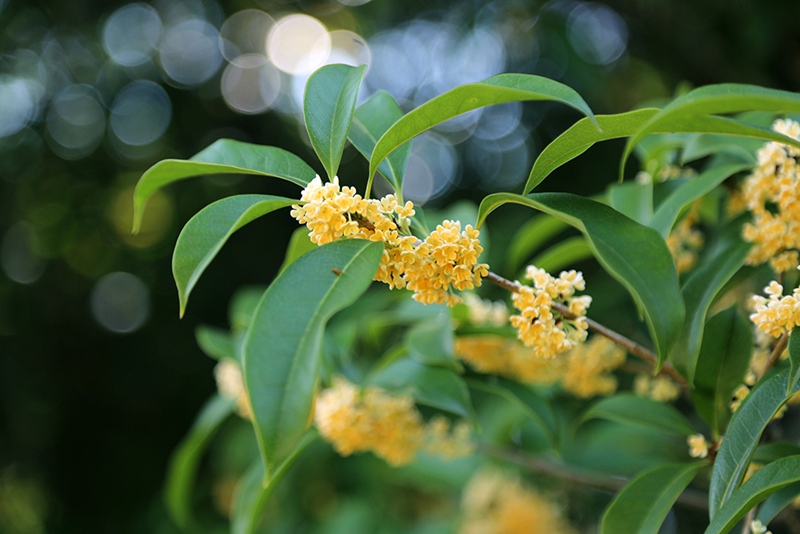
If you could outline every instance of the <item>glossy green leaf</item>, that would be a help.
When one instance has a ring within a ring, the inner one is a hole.
[[[450,314],[448,313],[432,321],[427,321],[416,324],[410,329],[405,337],[405,342],[408,349],[409,356],[422,364],[449,368],[458,371],[464,367],[454,357],[454,340],[453,331],[450,325]]]
[[[706,326],[696,367],[694,387],[691,391],[692,400],[698,413],[710,427],[714,436],[719,436],[719,432],[728,418],[730,411],[729,406],[734,390],[742,383],[748,370],[753,348],[753,337],[750,323],[742,314],[735,304],[711,317]]]
[[[599,530],[600,534],[657,534],[664,520],[677,499],[693,479],[699,470],[706,466],[706,462],[686,463],[661,465],[643,472],[636,477],[617,495],[603,514]]]
[[[309,77],[306,87],[304,99],[304,117],[311,144],[324,167],[331,181],[336,176],[355,110],[358,92],[366,67],[353,67],[341,64],[334,64],[321,67]]]
[[[507,193],[498,193],[486,197],[479,208],[478,227],[483,223],[489,213],[503,204],[514,203],[525,205],[562,219],[582,232],[598,260],[608,273],[618,281],[628,290],[643,313],[661,361],[665,358],[679,334],[684,315],[683,299],[680,294],[677,275],[673,261],[664,241],[655,230],[639,224],[605,205],[587,198],[565,193],[543,193],[524,196]]]
[[[276,177],[304,187],[316,176],[316,172],[298,157],[291,153],[277,147],[261,146],[222,138],[188,160],[169,159],[158,162],[145,172],[137,184],[134,194],[134,214],[133,231],[138,233],[147,199],[156,191],[174,182],[190,177],[221,174],[245,174]]]
[[[403,116],[403,112],[392,96],[384,91],[378,91],[356,109],[349,136],[350,142],[369,160],[380,137],[397,121]],[[390,154],[380,165],[378,170],[392,186],[398,198],[402,199],[403,180],[410,155],[411,147],[411,142],[407,142]]]
[[[465,417],[472,417],[473,412],[468,389],[464,381],[457,373],[450,369],[425,365],[407,357],[401,357],[376,370],[368,379],[369,385],[375,385],[400,393],[408,393],[419,403],[453,413]]]
[[[648,225],[653,217],[653,186],[652,182],[643,183],[633,182],[632,183],[616,184],[610,186],[608,190],[609,205],[617,211],[639,223],[644,225]]]
[[[392,126],[379,140],[370,159],[370,176],[366,191],[368,196],[371,189],[372,179],[380,163],[392,152],[414,137],[447,120],[470,111],[486,106],[511,102],[545,100],[562,102],[595,120],[592,111],[580,95],[569,87],[553,80],[539,76],[522,74],[500,74],[479,82],[462,85],[434,98],[405,115]]]
[[[696,267],[692,275],[685,283],[681,291],[686,308],[686,314],[679,338],[668,358],[679,371],[686,374],[690,384],[694,383],[695,371],[703,337],[708,310],[712,302],[727,283],[742,266],[751,246],[732,232],[720,240],[718,244],[711,249],[700,265]]]
[[[732,496],[741,483],[764,430],[787,399],[787,386],[790,374],[789,368],[769,376],[762,378],[746,397],[733,415],[715,460],[711,480],[709,498],[709,511],[713,520],[721,508]]]
[[[593,257],[593,252],[586,239],[581,236],[573,236],[555,244],[533,258],[531,264],[552,273],[573,265],[578,262]]]
[[[298,258],[304,254],[317,248],[319,246],[310,240],[309,235],[309,231],[306,226],[302,226],[294,230],[287,246],[283,262],[279,270],[280,273]]]
[[[573,125],[542,150],[535,162],[529,176],[524,189],[524,194],[529,193],[556,169],[571,160],[582,154],[597,142],[631,136],[659,112],[656,108],[646,108],[619,114],[595,116],[600,129],[588,118],[582,119]]]
[[[705,462],[694,462],[685,464],[665,464],[645,471],[629,482],[617,495],[603,514],[600,524],[600,534],[652,534],[657,533],[673,505],[683,491],[691,482],[699,470],[709,464]]]
[[[791,332],[788,343],[788,347],[790,368],[790,378],[788,384],[788,389],[792,391],[800,378],[800,328],[796,328]]]
[[[751,126],[736,120],[710,116],[756,110],[779,112],[800,112],[800,95],[796,93],[740,84],[719,84],[698,88],[676,99],[654,116],[628,140],[620,166],[620,177],[627,159],[635,146],[648,135],[666,131],[708,133],[734,135],[780,142],[800,147],[800,142],[763,128]]]
[[[507,267],[509,271],[514,272],[518,271],[528,259],[532,257],[533,253],[546,242],[570,226],[561,219],[545,214],[538,214],[533,217],[518,230],[512,238],[508,246]]]
[[[260,301],[247,334],[244,347],[244,376],[253,412],[257,439],[268,473],[291,454],[305,433],[312,408],[325,325],[333,314],[351,304],[368,288],[379,265],[383,250],[382,243],[353,239],[329,243],[300,257],[273,281]]]
[[[800,482],[794,482],[772,494],[762,503],[755,518],[761,521],[763,525],[767,525],[773,519],[785,508],[789,506],[800,494]]]
[[[245,225],[266,214],[297,202],[297,200],[265,195],[238,195],[220,200],[209,205],[193,216],[184,227],[176,243],[172,261],[173,273],[178,290],[180,305],[180,315],[183,316],[190,293],[205,270],[233,233]]]
[[[231,534],[252,534],[257,531],[270,498],[283,479],[302,453],[317,438],[317,432],[313,430],[306,433],[288,458],[284,460],[272,476],[267,477],[262,459],[258,458],[242,476],[238,484],[234,497],[231,518]]]
[[[730,176],[749,168],[746,164],[731,164],[712,168],[696,177],[691,179],[671,193],[658,207],[649,225],[660,233],[664,238],[668,236],[680,213],[686,206],[708,193]]]
[[[776,441],[772,442],[764,443],[757,447],[752,459],[752,462],[764,465],[772,462],[787,456],[800,455],[800,444],[787,441]]]
[[[167,508],[174,521],[184,530],[196,529],[192,515],[192,499],[197,471],[203,456],[209,443],[223,421],[233,412],[235,404],[232,400],[215,394],[203,407],[189,432],[175,450],[170,458],[165,486],[165,499]]]
[[[616,395],[602,399],[589,408],[583,415],[583,421],[597,418],[648,429],[684,438],[696,432],[686,418],[673,406],[646,397],[642,397],[627,393],[621,393]]]
[[[235,344],[232,339],[230,332],[220,329],[204,325],[200,325],[195,330],[195,338],[198,345],[205,354],[213,359],[220,360],[225,358],[238,360],[238,351]]]
[[[704,534],[723,534],[728,532],[755,506],[769,496],[790,485],[800,481],[800,455],[780,459],[758,470],[739,488],[735,490],[718,510],[716,514],[712,515],[712,521]]]
[[[756,152],[764,142],[758,139],[736,137],[713,134],[697,134],[692,136],[681,151],[681,166],[711,155],[724,154],[744,164],[753,165],[757,163]]]

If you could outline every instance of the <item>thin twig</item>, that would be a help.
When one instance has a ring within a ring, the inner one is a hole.
[[[761,375],[762,376],[765,374],[776,365],[787,346],[789,338],[789,332],[784,332],[775,345],[768,361]]]
[[[744,523],[743,528],[741,534],[751,534],[751,524],[755,518],[756,508],[754,507],[749,510],[744,519]]]
[[[609,328],[587,317],[586,322],[590,330],[605,337],[634,355],[647,362],[655,368],[658,368],[659,358],[654,352]],[[521,286],[490,271],[484,279],[512,292],[519,292]],[[668,375],[682,386],[686,386],[686,379],[666,361],[658,373]],[[573,319],[577,316],[569,311],[567,307],[559,303],[553,303],[553,308],[569,319]]]
[[[618,492],[628,484],[629,479],[601,474],[558,463],[541,458],[531,456],[521,452],[482,442],[478,447],[479,453],[515,464],[533,473],[552,476],[567,481],[588,487],[613,492]],[[691,490],[685,490],[677,500],[684,505],[703,510],[708,510],[708,500],[705,494]]]

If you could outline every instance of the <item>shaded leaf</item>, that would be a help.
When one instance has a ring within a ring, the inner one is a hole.
[[[450,314],[446,313],[435,320],[430,322],[422,322],[415,325],[410,329],[405,337],[406,346],[410,357],[423,364],[428,365],[445,367],[459,372],[463,367],[454,355],[454,344],[453,331],[450,325]]]
[[[366,67],[353,67],[341,64],[334,64],[321,67],[312,74],[307,81],[303,105],[304,117],[311,144],[324,167],[331,181],[336,176],[355,110],[358,92]]]
[[[243,358],[244,376],[253,412],[257,439],[268,473],[291,454],[305,433],[312,408],[325,325],[333,314],[351,304],[368,288],[379,265],[383,250],[382,243],[352,239],[330,243],[300,257],[274,280],[262,297],[246,335]],[[334,274],[336,268],[341,274]]]
[[[533,217],[518,230],[512,238],[508,246],[507,267],[512,273],[518,271],[527,260],[532,257],[533,252],[540,248],[543,244],[569,227],[567,223],[560,219],[546,214],[538,214]]]
[[[238,195],[217,201],[205,207],[191,218],[183,228],[175,246],[172,263],[173,273],[179,294],[180,308],[180,315],[183,316],[190,293],[205,270],[233,233],[245,225],[266,214],[297,202],[297,200],[267,195]]]
[[[552,273],[565,268],[585,259],[593,257],[593,252],[586,239],[580,236],[573,236],[555,244],[532,259],[531,264]]]
[[[639,223],[645,225],[649,225],[653,216],[653,186],[652,182],[643,183],[631,182],[632,183],[618,184],[611,185],[608,190],[609,205],[617,211]]]
[[[684,438],[695,432],[688,420],[673,406],[648,398],[626,393],[622,393],[605,398],[596,403],[583,414],[583,421],[598,418],[638,427],[645,428]]]
[[[796,328],[791,331],[788,343],[788,347],[790,368],[790,377],[788,383],[788,391],[793,390],[800,379],[800,328]]]
[[[679,334],[684,314],[683,300],[679,292],[677,275],[673,261],[664,241],[655,230],[639,224],[605,205],[587,198],[565,193],[543,193],[524,196],[506,193],[488,195],[479,206],[478,227],[493,210],[506,203],[516,203],[531,207],[562,219],[582,232],[598,260],[608,273],[623,285],[631,294],[644,316],[662,363]]]
[[[794,482],[776,492],[767,498],[761,505],[758,510],[756,518],[761,521],[763,525],[767,525],[773,519],[785,508],[789,506],[800,494],[800,482]]]
[[[286,249],[284,260],[279,270],[279,273],[286,269],[291,263],[304,254],[317,248],[319,246],[310,240],[309,235],[309,229],[305,226],[301,226],[293,231]]]
[[[169,159],[158,162],[145,172],[138,182],[134,192],[134,214],[133,231],[138,232],[147,200],[154,192],[176,181],[195,176],[223,174],[244,174],[277,177],[304,187],[316,176],[316,172],[298,157],[280,148],[256,145],[222,138],[188,160]]]
[[[226,358],[231,359],[238,360],[238,350],[228,331],[204,325],[200,325],[195,330],[195,338],[198,345],[205,354],[214,359],[219,360]]]

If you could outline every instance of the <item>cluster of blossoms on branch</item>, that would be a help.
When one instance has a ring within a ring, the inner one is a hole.
[[[750,305],[754,312],[749,316],[754,324],[762,331],[776,338],[791,330],[800,323],[800,288],[795,288],[792,295],[783,296],[783,286],[776,281],[772,281],[763,291],[770,297],[768,298],[755,294],[751,298]]]
[[[383,257],[375,279],[393,288],[406,288],[414,292],[414,299],[425,304],[442,303],[452,306],[461,301],[452,290],[468,290],[481,285],[482,278],[488,274],[488,265],[477,262],[483,249],[479,242],[479,231],[468,224],[463,230],[459,221],[445,221],[422,241],[408,232],[409,218],[415,214],[411,201],[401,206],[394,195],[388,195],[380,199],[364,199],[350,186],[341,187],[337,177],[324,185],[318,176],[302,191],[301,204],[293,205],[291,215],[310,229],[309,237],[314,243],[321,245],[343,238],[361,238],[384,243]]]
[[[462,421],[451,427],[449,420],[442,416],[436,416],[426,423],[417,409],[411,396],[392,394],[378,387],[359,388],[339,376],[334,380],[333,387],[320,392],[316,402],[315,423],[322,437],[333,444],[338,453],[344,456],[357,452],[370,451],[394,466],[410,463],[420,451],[450,459],[471,454],[473,450],[471,425]]]

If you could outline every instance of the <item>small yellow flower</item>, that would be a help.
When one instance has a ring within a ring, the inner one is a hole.
[[[749,317],[760,330],[776,338],[791,330],[800,323],[800,288],[796,288],[791,295],[783,296],[783,287],[773,280],[763,291],[770,297],[766,298],[758,295],[751,296],[750,305],[754,312]]]
[[[705,438],[702,434],[696,434],[688,437],[687,439],[687,443],[689,447],[689,455],[695,458],[707,458],[709,446]]]
[[[245,388],[241,369],[238,363],[230,359],[226,358],[219,361],[214,370],[215,378],[219,394],[236,402],[239,415],[246,419],[252,419],[252,412],[250,403]]]

